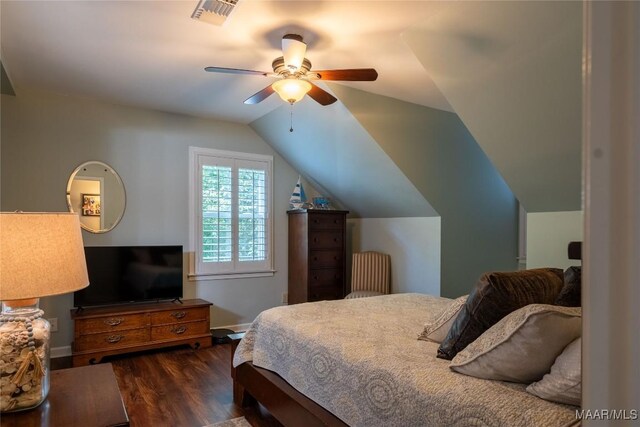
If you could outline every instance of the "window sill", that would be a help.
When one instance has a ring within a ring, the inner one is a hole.
[[[265,271],[246,272],[236,273],[207,274],[195,274],[191,273],[187,276],[190,281],[199,281],[218,280],[239,279],[254,278],[267,277],[271,277],[275,275],[276,270],[269,270]]]

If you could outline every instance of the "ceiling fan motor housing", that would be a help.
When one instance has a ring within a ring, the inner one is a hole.
[[[277,58],[272,62],[272,66],[274,73],[283,75],[284,76],[291,76],[300,77],[304,76],[308,73],[312,66],[311,62],[306,58],[304,58],[301,66],[298,70],[293,73],[287,68],[285,64],[284,57],[282,56]]]

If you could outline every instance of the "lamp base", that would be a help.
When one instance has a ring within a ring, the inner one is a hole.
[[[0,412],[4,413],[30,409],[36,407],[45,400],[48,394],[50,382],[50,323],[43,317],[43,311],[38,308],[38,299],[3,301],[0,317]]]

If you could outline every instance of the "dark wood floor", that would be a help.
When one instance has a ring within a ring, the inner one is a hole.
[[[165,426],[188,427],[199,427],[244,415],[253,426],[271,426],[279,424],[272,417],[243,412],[242,408],[234,404],[232,398],[232,381],[230,377],[230,344],[219,344],[207,349],[193,350],[189,348],[182,348],[163,350],[113,357],[107,360],[112,363],[126,409],[130,419],[131,427]],[[70,367],[70,359],[52,359],[52,369]]]

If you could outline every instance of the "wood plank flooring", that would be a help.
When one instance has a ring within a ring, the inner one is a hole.
[[[107,360],[112,363],[126,409],[129,415],[131,427],[199,427],[244,415],[253,426],[268,426],[279,425],[276,420],[268,415],[249,413],[245,414],[241,408],[233,403],[232,390],[232,381],[230,377],[231,344],[219,344],[207,349],[192,350],[188,348],[167,349],[114,357]],[[66,363],[59,359],[52,359],[52,368],[64,368]]]

